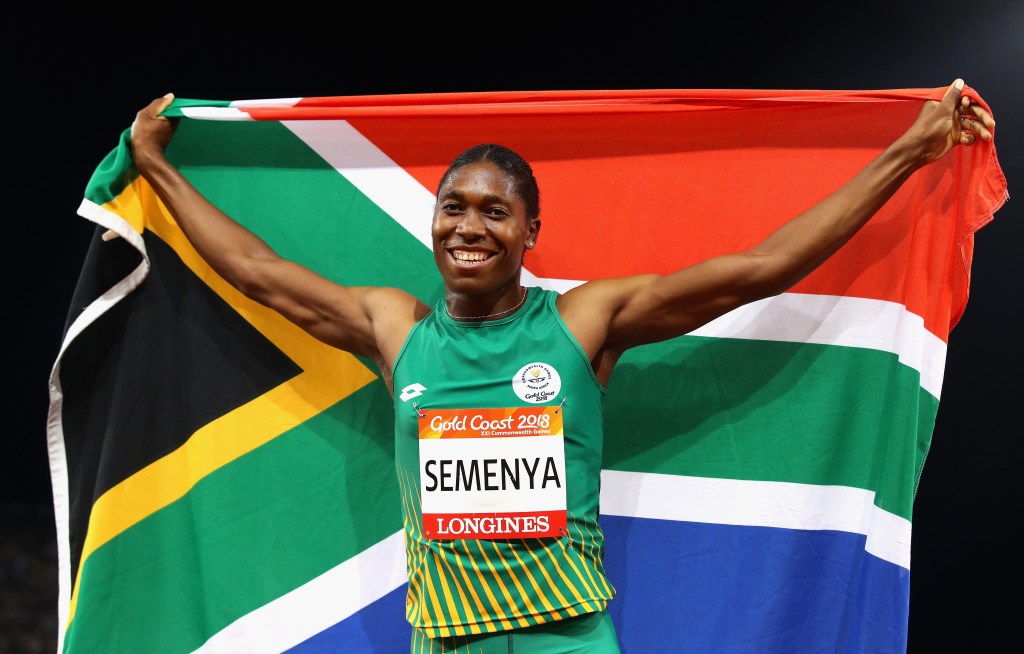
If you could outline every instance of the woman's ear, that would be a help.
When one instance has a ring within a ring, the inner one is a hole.
[[[532,249],[536,244],[539,235],[541,224],[540,219],[535,219],[530,222],[529,228],[529,232],[526,243],[527,249]]]

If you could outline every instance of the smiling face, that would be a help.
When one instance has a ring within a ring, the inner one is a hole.
[[[515,190],[515,178],[488,160],[464,165],[451,173],[440,187],[432,225],[432,232],[435,261],[449,291],[468,296],[498,295],[519,287],[519,275],[525,250],[536,241],[540,225],[537,219],[528,219],[524,200]]]

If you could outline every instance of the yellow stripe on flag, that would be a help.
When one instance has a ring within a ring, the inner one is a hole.
[[[297,376],[200,428],[179,448],[140,470],[105,492],[93,505],[71,598],[68,625],[74,618],[81,572],[88,557],[100,547],[133,525],[184,496],[204,477],[327,409],[376,379],[376,375],[351,354],[331,347],[313,338],[276,312],[254,302],[229,285],[200,258],[149,185],[140,177],[103,208],[122,217],[137,231],[148,229],[168,244],[194,273],[247,321],[303,370]]]

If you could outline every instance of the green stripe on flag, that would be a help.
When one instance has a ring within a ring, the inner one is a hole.
[[[689,336],[635,349],[620,360],[609,386],[604,468],[703,477],[850,486],[876,492],[876,506],[910,520],[914,492],[938,407],[938,399],[921,389],[919,372],[900,363],[895,354],[863,348]]]
[[[180,164],[182,173],[214,204],[255,232],[284,258],[295,260],[340,283],[348,285],[395,286],[430,302],[444,289],[432,253],[290,131],[279,123],[224,123],[184,120],[179,128],[180,140],[173,141],[167,156]],[[429,224],[431,207],[427,207],[422,218]]]

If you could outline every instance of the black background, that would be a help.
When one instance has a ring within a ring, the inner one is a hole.
[[[142,105],[170,90],[180,97],[226,100],[286,97],[495,90],[689,88],[856,89],[940,87],[961,76],[989,103],[998,122],[996,148],[1012,194],[1024,172],[1020,121],[1024,113],[1024,3],[1008,0],[982,0],[973,3],[921,2],[919,7],[884,2],[681,7],[668,11],[630,7],[614,12],[581,5],[570,18],[510,4],[458,9],[445,5],[417,15],[399,7],[364,8],[358,17],[339,6],[327,15],[275,16],[289,7],[267,9],[270,27],[239,23],[202,24],[172,8],[154,5],[138,9],[145,18],[107,22],[43,15],[5,21],[3,41],[6,95],[3,105],[6,151],[5,310],[8,431],[1,440],[0,499],[5,540],[13,541],[28,523],[17,517],[19,507],[41,507],[43,529],[53,530],[46,439],[49,373],[59,351],[68,307],[94,226],[75,214],[88,179]],[[944,385],[931,450],[923,471],[914,516],[909,652],[952,651],[994,652],[1017,640],[1021,580],[1015,556],[1016,520],[1021,514],[1015,474],[1023,446],[1012,416],[1021,403],[1021,212],[1011,199],[977,235],[969,305],[950,337]]]

